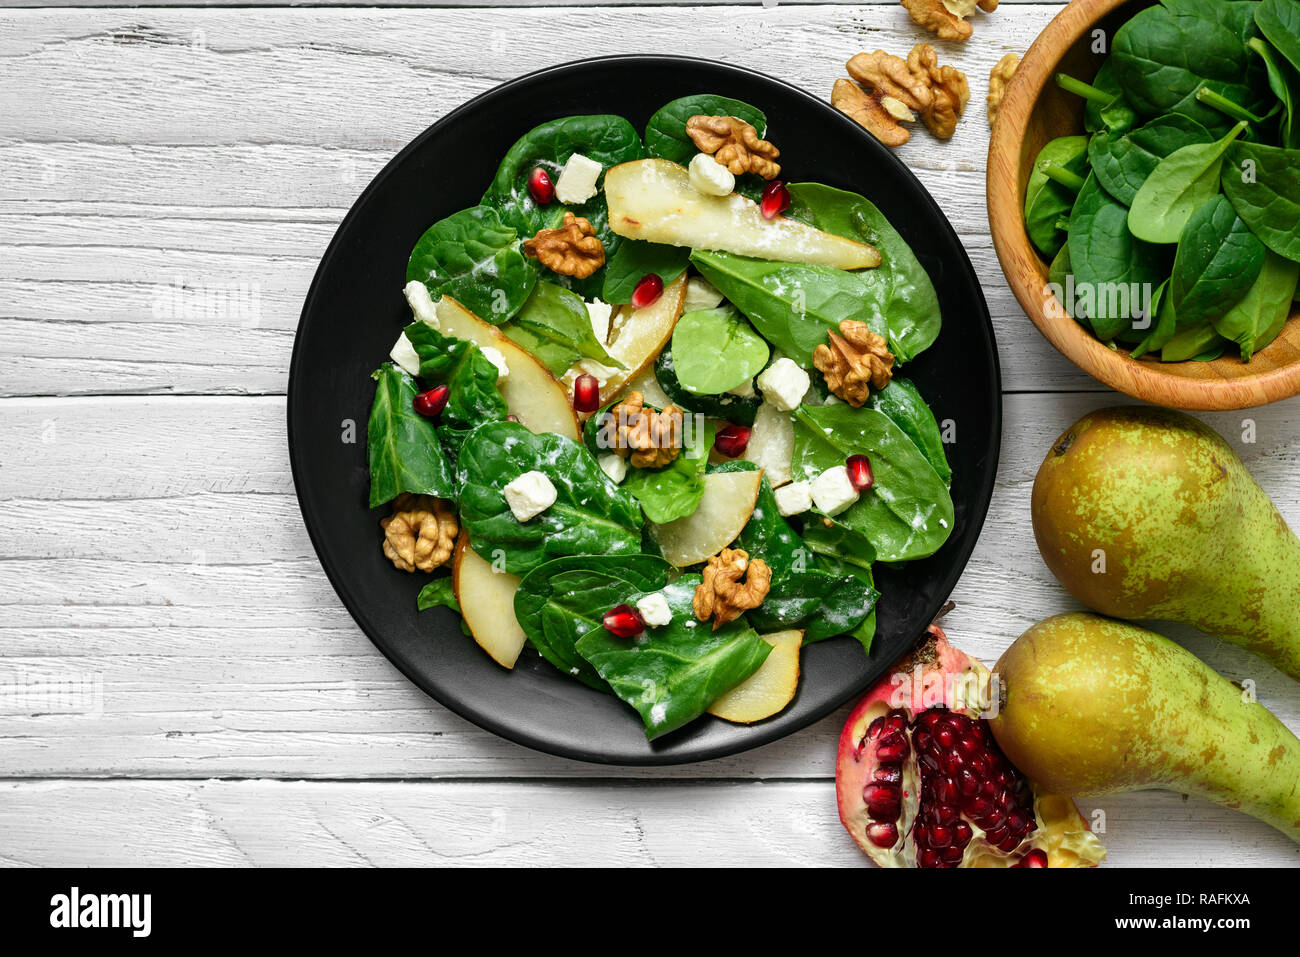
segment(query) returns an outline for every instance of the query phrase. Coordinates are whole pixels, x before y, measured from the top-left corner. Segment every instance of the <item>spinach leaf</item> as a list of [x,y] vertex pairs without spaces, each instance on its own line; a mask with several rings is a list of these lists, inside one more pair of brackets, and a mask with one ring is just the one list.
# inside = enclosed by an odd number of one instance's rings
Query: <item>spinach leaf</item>
[[712,309],[694,311],[681,316],[671,336],[671,346],[675,361],[675,372],[679,385],[687,391],[696,395],[718,395],[749,381],[764,369],[770,356],[769,346],[751,327],[734,307],[727,305]]
[[1162,348],[1160,358],[1162,362],[1185,361],[1208,361],[1220,356],[1227,341],[1217,333],[1209,323],[1187,327],[1175,334]]
[[888,416],[872,408],[841,405],[817,407],[802,405],[795,412],[795,443],[792,468],[796,479],[811,480],[827,469],[842,464],[848,455],[862,453],[869,456],[876,484],[836,519],[839,523],[866,536],[882,560],[895,562],[931,556],[948,538],[954,523],[953,504],[946,485],[911,440]]
[[[614,555],[640,552],[641,510],[635,499],[606,477],[586,448],[577,442],[553,433],[534,434],[518,423],[503,421],[481,425],[466,438],[457,463],[461,521],[476,552],[489,561],[501,557],[505,572],[522,576],[549,559],[570,555]],[[534,469],[545,474],[556,488],[558,498],[550,508],[523,524],[517,521],[503,497],[503,489],[511,480]]]
[[690,255],[690,247],[674,246],[624,238],[613,255],[607,259],[602,291],[600,298],[609,304],[625,305],[630,303],[633,291],[642,278],[651,273],[658,275],[666,285],[676,279],[686,269]]
[[1160,161],[1138,190],[1127,216],[1129,230],[1139,239],[1153,243],[1172,243],[1177,241],[1192,214],[1208,200],[1220,191],[1220,176],[1225,154],[1247,125],[1242,121],[1221,139],[1210,143],[1195,143],[1179,148]]
[[1279,132],[1281,146],[1290,149],[1300,148],[1300,70],[1293,66],[1274,48],[1259,38],[1252,38],[1247,45],[1258,54],[1264,62],[1270,88],[1281,104],[1283,112]]
[[1238,214],[1266,246],[1277,254],[1293,261],[1300,261],[1300,165],[1300,150],[1290,150],[1253,143],[1234,143],[1228,150],[1222,183],[1224,192]]
[[931,345],[938,336],[942,321],[938,298],[928,273],[916,257],[908,244],[874,204],[861,195],[814,183],[797,183],[789,186],[791,204],[785,215],[837,235],[871,244],[881,253],[882,263],[877,268],[853,273],[862,281],[870,299],[878,303],[896,356],[902,361],[910,361]]
[[660,525],[691,514],[696,510],[704,492],[704,476],[715,433],[715,426],[706,422],[702,428],[691,428],[689,437],[684,434],[683,442],[688,444],[670,464],[656,469],[630,467],[622,487],[637,499],[650,522]]
[[677,379],[671,345],[662,350],[655,363],[655,377],[663,391],[673,403],[687,410],[741,425],[753,425],[762,400],[760,395],[742,397],[727,392],[714,396],[697,396],[683,389]]
[[1157,118],[1138,128],[1127,132],[1103,132],[1092,137],[1088,144],[1088,157],[1099,183],[1113,196],[1126,205],[1132,204],[1140,188],[1162,159],[1181,147],[1195,143],[1210,143],[1214,139],[1203,126],[1184,116],[1174,114]]
[[1269,250],[1258,276],[1245,295],[1228,312],[1213,320],[1213,328],[1220,335],[1239,344],[1242,361],[1249,361],[1254,352],[1261,350],[1275,339],[1288,317],[1300,274],[1300,264],[1283,258]]
[[852,632],[873,610],[879,594],[852,574],[835,575],[813,566],[813,553],[779,513],[770,483],[763,477],[753,515],[733,546],[743,549],[753,558],[762,558],[772,570],[770,589],[761,606],[747,613],[751,624],[762,631],[772,631],[784,628],[803,628],[805,644]]
[[1175,258],[1168,292],[1175,310],[1179,327],[1198,324],[1217,318],[1242,297],[1258,277],[1264,262],[1266,250],[1262,242],[1252,233],[1224,196],[1216,194],[1193,214],[1182,234]]
[[559,285],[543,281],[538,283],[516,317],[502,327],[501,331],[536,357],[558,378],[581,358],[590,358],[611,367],[622,368],[621,363],[611,357],[595,336],[587,306],[580,296]]
[[744,102],[712,94],[697,94],[676,99],[663,106],[650,118],[645,131],[646,152],[649,156],[667,159],[686,166],[699,150],[686,132],[686,122],[695,115],[719,116],[734,116],[752,125],[761,139],[766,134],[766,118],[762,111]]
[[455,596],[453,580],[450,576],[444,576],[431,581],[422,588],[417,597],[417,610],[422,611],[437,607],[446,607],[458,613],[462,611]]
[[914,443],[946,485],[951,479],[951,469],[947,461],[941,433],[933,413],[913,383],[900,377],[894,377],[884,389],[874,392],[868,400],[868,406],[888,416]]
[[648,629],[635,639],[622,639],[598,625],[579,638],[574,646],[620,698],[639,712],[650,740],[672,731],[702,715],[716,698],[757,671],[771,649],[742,617],[715,630],[695,619],[692,606],[694,590],[703,581],[699,575],[686,575],[661,589],[674,617],[668,625]]
[[1075,278],[1075,319],[1085,318],[1097,338],[1107,341],[1132,328],[1133,320],[1140,316],[1142,288],[1157,286],[1167,272],[1166,253],[1161,247],[1136,239],[1128,229],[1129,210],[1102,189],[1095,174],[1091,174],[1081,190],[1071,213],[1069,231],[1070,265]]
[[1084,127],[1090,133],[1109,131],[1122,133],[1136,125],[1138,121],[1136,112],[1124,97],[1115,69],[1114,59],[1108,57],[1101,65],[1091,84],[1092,88],[1104,94],[1103,98],[1089,98],[1085,100],[1084,115]]
[[[882,310],[887,296],[881,285],[870,291],[857,274],[829,267],[750,259],[726,253],[694,250],[690,260],[713,285],[747,317],[761,335],[776,348],[803,366],[811,366],[812,350],[826,342],[827,329],[837,329],[842,319],[862,319],[879,335],[890,335]],[[901,347],[891,339],[891,350],[901,359]]]
[[608,693],[611,689],[575,647],[576,640],[602,623],[604,613],[618,604],[635,601],[640,595],[662,589],[674,570],[666,561],[651,555],[635,554],[616,556],[572,556],[549,561],[539,566],[523,578],[516,592],[514,602],[515,616],[534,647],[559,670],[594,688]]
[[1068,277],[1071,273],[1071,263],[1069,253],[1068,241],[1065,241],[1049,266],[1049,281],[1063,291]]
[[486,206],[477,206],[453,214],[429,227],[413,248],[407,265],[406,280],[423,282],[434,301],[446,294],[489,323],[500,324],[520,310],[536,281],[537,273],[520,251],[517,230],[504,222],[496,210]]
[[1046,164],[1062,168],[1080,177],[1087,175],[1089,161],[1088,138],[1083,136],[1067,136],[1054,139],[1045,144],[1036,158],[1026,188],[1024,211],[1026,231],[1031,241],[1039,251],[1048,257],[1053,257],[1064,243],[1066,237],[1058,227],[1058,221],[1069,212],[1074,204],[1078,191],[1050,177],[1046,170]]
[[[817,567],[834,575],[852,575],[868,588],[875,591],[872,569],[876,556],[871,543],[862,535],[832,520],[808,523],[804,530],[804,543],[813,551]],[[870,651],[876,628],[876,614],[874,606],[871,613],[857,626],[848,633],[862,645],[865,652]]]
[[1263,35],[1287,60],[1296,70],[1300,70],[1300,3],[1295,0],[1263,0],[1254,7],[1254,21]]
[[474,342],[445,335],[427,323],[418,321],[407,326],[404,332],[420,359],[420,378],[430,385],[449,385],[449,399],[440,421],[455,430],[467,430],[489,421],[504,419],[507,414],[507,405],[497,387],[499,371]]
[[384,363],[374,375],[377,387],[368,422],[367,453],[370,478],[369,504],[371,508],[384,504],[404,492],[454,498],[456,490],[455,481],[438,439],[434,422],[414,412],[413,403],[419,389],[414,379],[392,363]]
[[1159,351],[1177,332],[1177,320],[1171,298],[1167,295],[1169,283],[1166,279],[1153,293],[1150,308],[1151,315],[1155,318],[1151,328],[1140,342],[1131,352],[1131,357],[1136,359],[1146,354]]

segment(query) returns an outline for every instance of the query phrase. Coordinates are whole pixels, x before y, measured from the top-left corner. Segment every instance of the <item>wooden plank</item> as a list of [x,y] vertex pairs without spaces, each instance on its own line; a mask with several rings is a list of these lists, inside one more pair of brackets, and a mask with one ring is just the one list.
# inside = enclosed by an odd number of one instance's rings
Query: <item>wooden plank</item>
[[[829,773],[840,714],[786,740],[738,758],[661,772],[610,771],[545,758],[481,732],[428,700],[376,652],[342,608],[315,560],[290,487],[283,437],[283,400],[276,398],[113,398],[0,400],[0,678],[92,678],[102,685],[98,714],[59,714],[9,708],[0,717],[0,776],[149,776],[429,777],[476,776],[822,777]],[[960,606],[944,623],[960,646],[991,663],[1012,638],[1041,617],[1075,607],[1044,567],[1027,530],[1029,492],[1038,463],[1061,429],[1111,398],[1092,395],[1011,395],[1006,399],[1006,440],[993,504],[983,537],[954,596]],[[1226,435],[1294,526],[1300,525],[1300,409],[1300,398],[1258,410],[1206,417]],[[1243,651],[1184,629],[1167,629],[1231,679],[1255,679],[1261,699],[1294,728],[1300,728],[1300,706],[1291,681]],[[1242,442],[1245,420],[1255,421],[1255,443]]]
[[[704,783],[632,788],[606,782],[374,783],[227,781],[189,782],[61,782],[0,784],[0,864],[41,866],[564,866],[870,866],[837,821],[831,780],[804,782]],[[1083,803],[1085,814],[1103,811],[1109,866],[1296,866],[1300,849],[1281,834],[1241,814],[1171,794],[1151,792]]]
[[[879,45],[904,51],[918,36],[901,6],[705,7],[683,17],[675,10],[522,8],[508,12],[470,9],[408,10],[310,9],[8,10],[0,18],[0,395],[139,393],[282,393],[299,310],[317,263],[345,210],[391,155],[437,117],[503,79],[576,56],[620,52],[631,34],[641,49],[723,51],[727,60],[781,76],[814,91],[826,91],[849,54]],[[980,42],[946,46],[944,53],[968,71],[977,95],[957,137],[943,144],[920,132],[899,152],[938,199],[968,246],[995,317],[1007,389],[1097,389],[1034,331],[1002,281],[989,239],[982,195],[987,133],[979,98],[989,66],[1006,50],[1026,47],[1056,7],[1024,4],[1011,16],[989,16]],[[180,285],[189,310],[173,308]]]

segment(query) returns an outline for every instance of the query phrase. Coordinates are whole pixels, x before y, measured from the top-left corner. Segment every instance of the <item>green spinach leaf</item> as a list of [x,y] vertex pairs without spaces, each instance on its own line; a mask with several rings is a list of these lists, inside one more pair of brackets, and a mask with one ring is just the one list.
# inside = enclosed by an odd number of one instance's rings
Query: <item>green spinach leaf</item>
[[741,425],[753,425],[762,400],[760,395],[743,397],[726,392],[715,396],[699,396],[682,389],[676,375],[671,345],[662,350],[655,363],[655,377],[663,391],[673,403],[687,410]]
[[690,437],[683,435],[683,442],[690,442],[669,465],[654,469],[630,467],[622,487],[637,499],[650,522],[660,525],[692,514],[698,506],[704,491],[704,476],[715,433],[714,424],[706,422],[702,428],[690,428]]
[[618,305],[629,304],[637,284],[648,274],[657,274],[666,285],[676,279],[687,267],[691,251],[689,247],[660,244],[624,238],[613,255],[607,259],[601,297],[607,303]]
[[728,305],[712,309],[694,311],[681,316],[671,336],[671,346],[675,361],[675,373],[680,386],[694,395],[718,395],[749,381],[764,369],[770,356],[769,346],[751,327],[734,307]]
[[1047,257],[1054,257],[1065,241],[1065,235],[1058,227],[1058,221],[1069,213],[1075,201],[1078,191],[1050,177],[1046,171],[1045,163],[1060,167],[1077,176],[1086,176],[1089,164],[1088,138],[1083,136],[1067,136],[1054,139],[1045,144],[1036,158],[1026,188],[1024,211],[1026,231],[1036,248]]
[[1224,314],[1213,320],[1213,328],[1220,335],[1237,343],[1240,348],[1242,361],[1249,361],[1254,353],[1264,348],[1275,339],[1288,318],[1300,275],[1300,264],[1283,258],[1269,250],[1258,276],[1245,295]]
[[1151,243],[1176,243],[1188,221],[1196,210],[1220,191],[1220,175],[1225,156],[1233,142],[1245,130],[1247,123],[1241,122],[1220,139],[1211,143],[1195,143],[1181,147],[1161,160],[1139,188],[1127,216],[1128,229],[1139,239]]
[[1254,6],[1253,16],[1256,24],[1263,35],[1289,62],[1295,70],[1300,70],[1300,3],[1295,0],[1263,0]]
[[538,283],[516,317],[500,329],[504,334],[527,350],[544,364],[553,375],[560,377],[580,358],[589,358],[611,367],[622,368],[621,363],[611,357],[595,335],[587,306],[580,296],[561,286],[545,281]]
[[1162,362],[1189,361],[1208,361],[1221,355],[1227,340],[1218,334],[1210,324],[1201,324],[1187,327],[1175,334],[1162,348],[1160,358]]
[[520,250],[517,231],[504,222],[496,210],[487,206],[478,206],[455,213],[429,227],[413,248],[407,265],[406,280],[423,282],[434,301],[447,294],[485,321],[496,324],[506,321],[522,307],[536,281],[537,272],[527,261]]
[[894,377],[884,389],[874,392],[868,400],[868,406],[888,416],[914,443],[945,484],[949,483],[952,475],[943,445],[942,435],[933,413],[914,384],[906,379]]
[[1274,48],[1259,38],[1252,38],[1248,44],[1261,58],[1265,65],[1270,89],[1278,99],[1283,110],[1279,131],[1280,145],[1289,149],[1300,149],[1300,71],[1288,61]]
[[1191,217],[1181,236],[1174,262],[1169,291],[1179,327],[1202,323],[1218,318],[1234,303],[1241,299],[1259,275],[1264,262],[1266,249],[1238,215],[1224,195],[1216,195],[1200,207]]
[[384,363],[374,375],[377,387],[368,422],[367,453],[370,478],[369,506],[373,508],[388,502],[404,492],[454,498],[456,490],[455,479],[445,457],[433,421],[414,412],[413,401],[420,390],[414,379],[392,363]]
[[1222,181],[1224,192],[1238,214],[1266,246],[1277,254],[1293,261],[1300,261],[1300,161],[1300,150],[1290,150],[1253,143],[1234,143],[1228,150]]
[[417,321],[406,327],[405,334],[420,358],[420,378],[430,385],[449,385],[449,399],[440,421],[455,430],[467,430],[486,422],[504,419],[507,414],[507,405],[497,387],[499,370],[482,352],[478,345],[470,341],[444,335],[428,323]]
[[1184,116],[1175,114],[1157,118],[1134,130],[1123,132],[1103,132],[1092,137],[1088,144],[1089,160],[1100,184],[1113,196],[1126,205],[1132,204],[1141,186],[1163,158],[1186,145],[1212,142],[1213,137],[1203,126]]
[[446,607],[460,614],[461,610],[458,601],[455,597],[453,579],[449,576],[444,576],[431,581],[422,588],[417,597],[417,610],[422,611],[437,607]]

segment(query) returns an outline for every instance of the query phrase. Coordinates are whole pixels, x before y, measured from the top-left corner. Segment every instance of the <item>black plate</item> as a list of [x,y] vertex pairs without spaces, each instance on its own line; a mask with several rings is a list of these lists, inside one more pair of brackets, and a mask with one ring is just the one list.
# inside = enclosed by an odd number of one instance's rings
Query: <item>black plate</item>
[[[566,757],[608,764],[676,764],[733,754],[783,737],[830,713],[881,675],[924,629],[951,592],[977,540],[992,492],[1000,440],[1000,377],[992,327],[977,278],[955,233],[933,200],[908,169],[855,123],[815,97],[776,79],[722,63],[666,56],[618,56],[556,66],[507,83],[476,98],[437,122],[393,159],[363,193],[337,231],[309,291],[295,341],[288,392],[289,445],[295,484],[307,527],[325,571],[348,610],[379,649],[412,681],[449,709],[486,729],[524,745]],[[937,288],[945,322],[937,343],[906,368],[941,420],[955,420],[957,442],[949,446],[956,519],[954,534],[935,556],[900,569],[878,568],[878,632],[869,657],[853,639],[834,639],[804,649],[799,695],[782,714],[751,727],[736,726],[707,716],[653,743],[646,742],[638,716],[621,702],[568,679],[528,650],[512,672],[503,670],[461,632],[453,614],[443,608],[417,614],[414,598],[426,577],[397,573],[381,553],[378,519],[386,510],[368,511],[365,427],[374,390],[369,374],[381,363],[410,314],[401,292],[409,250],[430,223],[478,201],[506,151],[519,136],[542,121],[573,114],[615,112],[640,127],[668,100],[702,91],[745,100],[764,110],[787,177],[859,191],[875,202],[911,245]],[[352,422],[356,441],[342,441]]]

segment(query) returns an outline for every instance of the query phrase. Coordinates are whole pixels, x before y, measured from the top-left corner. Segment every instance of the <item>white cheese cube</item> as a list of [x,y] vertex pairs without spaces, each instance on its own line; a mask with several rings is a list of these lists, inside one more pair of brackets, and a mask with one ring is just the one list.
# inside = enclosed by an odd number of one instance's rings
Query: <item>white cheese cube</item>
[[509,367],[506,357],[496,348],[489,346],[481,346],[480,350],[484,356],[498,369],[498,382],[507,378],[509,374]]
[[645,623],[649,627],[659,627],[669,624],[672,620],[672,613],[665,597],[660,591],[639,598],[635,604]]
[[526,522],[547,509],[555,502],[557,495],[556,489],[548,477],[539,471],[534,470],[520,475],[503,488],[504,497],[517,521]]
[[586,303],[589,317],[595,337],[600,342],[605,344],[608,340],[610,321],[613,307],[609,303],[596,299]]
[[783,516],[789,516],[798,514],[808,511],[813,505],[812,493],[810,483],[803,481],[796,481],[777,488],[774,493],[779,513]]
[[420,359],[413,345],[403,332],[399,336],[390,353],[390,357],[397,366],[414,377],[419,375]]
[[704,278],[697,276],[692,276],[688,280],[684,298],[683,313],[715,308],[721,304],[724,298],[721,292]]
[[565,164],[555,184],[555,196],[562,203],[569,205],[581,205],[597,194],[597,181],[603,169],[601,164],[579,153],[574,153]]
[[622,482],[627,474],[628,466],[626,460],[614,453],[607,453],[599,456],[597,460],[599,466],[606,476],[617,484]]
[[850,481],[846,467],[841,465],[826,470],[812,481],[810,491],[813,502],[819,510],[828,516],[833,516],[843,511],[856,502],[859,494]]
[[693,189],[702,194],[712,196],[726,196],[732,193],[735,187],[735,177],[728,168],[720,163],[711,155],[700,152],[689,162],[688,171],[689,181]]
[[439,326],[434,304],[426,286],[419,281],[413,280],[404,286],[404,294],[416,319],[427,323],[435,328]]
[[810,387],[811,381],[808,373],[792,360],[787,357],[781,357],[769,365],[756,379],[757,387],[762,390],[765,399],[780,411],[791,411],[798,407],[803,397]]

